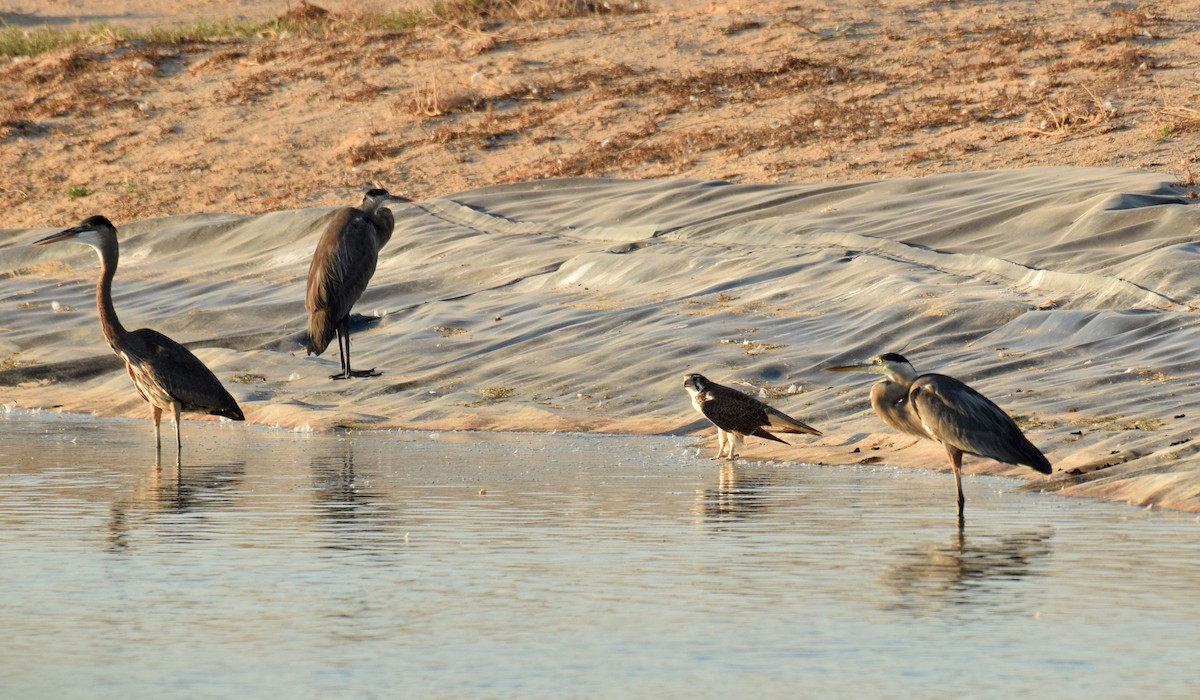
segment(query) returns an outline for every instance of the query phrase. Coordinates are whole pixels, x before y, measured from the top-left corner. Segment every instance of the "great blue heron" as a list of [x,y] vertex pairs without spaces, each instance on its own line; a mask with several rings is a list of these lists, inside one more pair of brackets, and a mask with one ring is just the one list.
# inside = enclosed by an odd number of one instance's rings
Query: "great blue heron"
[[101,269],[97,284],[96,299],[101,330],[109,346],[124,362],[128,373],[140,395],[151,404],[156,443],[156,463],[161,457],[160,421],[163,410],[170,411],[175,427],[177,462],[181,454],[180,412],[194,412],[221,416],[238,421],[244,420],[244,415],[237,403],[211,371],[193,354],[183,346],[162,334],[150,329],[126,330],[120,323],[112,301],[112,281],[118,265],[119,249],[115,226],[104,216],[91,216],[79,225],[38,240],[32,245],[43,245],[65,241],[90,245],[99,255]]
[[341,372],[330,379],[345,379],[351,377],[379,376],[374,370],[351,370],[349,314],[352,308],[364,291],[376,268],[379,250],[390,240],[394,226],[393,213],[384,205],[390,201],[409,202],[408,198],[392,196],[384,189],[376,188],[365,192],[361,208],[345,207],[334,212],[319,240],[312,259],[307,279],[306,308],[308,315],[308,354],[322,355],[336,333],[338,338],[341,361]]
[[717,427],[718,453],[714,459],[720,459],[728,449],[728,459],[735,459],[747,434],[783,443],[789,444],[766,430],[766,428],[785,433],[821,435],[820,431],[738,390],[712,382],[700,374],[686,374],[683,386],[691,397],[694,408],[709,420]]
[[1043,474],[1051,474],[1051,463],[1024,435],[1011,417],[986,397],[959,380],[940,374],[919,375],[907,359],[897,353],[887,353],[861,364],[828,368],[834,372],[857,371],[883,375],[883,379],[873,385],[870,395],[871,406],[886,424],[904,433],[940,443],[944,448],[955,479],[959,518],[963,515],[964,500],[960,474],[963,453],[972,454],[1006,463],[1028,466]]

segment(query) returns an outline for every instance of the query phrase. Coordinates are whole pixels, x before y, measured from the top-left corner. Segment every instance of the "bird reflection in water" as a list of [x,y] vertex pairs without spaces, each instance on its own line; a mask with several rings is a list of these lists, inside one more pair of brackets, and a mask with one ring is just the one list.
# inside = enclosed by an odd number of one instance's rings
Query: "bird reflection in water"
[[931,544],[899,550],[895,555],[897,561],[884,572],[884,583],[899,596],[890,608],[936,610],[947,604],[951,605],[999,603],[1014,600],[1010,594],[992,596],[996,589],[1004,584],[1037,575],[1037,561],[1051,553],[1052,527],[1004,535],[994,539],[970,538],[962,525],[955,529],[948,544]]
[[357,473],[354,456],[354,443],[350,440],[340,440],[338,453],[313,456],[312,463],[314,507],[320,521],[335,535],[335,541],[328,547],[337,549],[375,548],[385,541],[394,540],[397,535],[388,525],[394,518],[380,499],[381,493],[371,488],[370,480]]
[[[110,507],[109,532],[108,540],[112,549],[120,550],[129,547],[129,536],[134,530],[147,525],[153,525],[156,518],[164,515],[197,514],[231,505],[235,500],[234,495],[245,478],[245,462],[234,462],[226,464],[188,466],[162,469],[157,463],[137,480],[129,497],[115,499]],[[190,518],[187,525],[174,521],[165,521],[159,532],[176,541],[193,541],[204,528],[196,526],[195,518]]]
[[770,476],[759,470],[746,470],[734,462],[722,464],[717,487],[703,489],[698,495],[696,510],[704,523],[730,523],[747,519],[764,511],[767,507],[767,501],[761,490],[771,484]]

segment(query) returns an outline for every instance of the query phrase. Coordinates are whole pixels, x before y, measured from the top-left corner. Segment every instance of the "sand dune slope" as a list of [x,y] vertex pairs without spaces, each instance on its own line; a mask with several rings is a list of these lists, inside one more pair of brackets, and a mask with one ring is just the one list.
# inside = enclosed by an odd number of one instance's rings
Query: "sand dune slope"
[[[892,433],[872,414],[867,401],[870,377],[824,373],[824,367],[900,350],[921,370],[952,374],[981,390],[1014,415],[1056,466],[1052,478],[970,457],[967,469],[1033,476],[1030,486],[1200,511],[1200,398],[1200,328],[1194,312],[1200,276],[1200,213],[1159,174],[1112,169],[1032,168],[834,185],[735,185],[722,182],[568,179],[497,186],[394,207],[397,228],[356,311],[382,317],[354,335],[355,366],[381,369],[382,377],[333,383],[337,351],[318,358],[304,356],[304,275],[327,209],[298,209],[251,217],[203,214],[120,224],[123,260],[115,282],[116,306],[127,328],[150,326],[192,346],[240,401],[249,421],[292,428],[383,427],[680,432],[711,431],[692,410],[681,386],[683,372],[699,371],[722,383],[748,382],[774,405],[825,431],[824,438],[795,438],[792,448],[749,441],[747,455],[836,463],[883,462],[945,468],[939,449]],[[99,336],[92,298],[96,256],[81,246],[30,247],[42,229],[3,232],[0,247],[0,357],[6,358],[0,381],[7,405],[137,416],[149,414]]]

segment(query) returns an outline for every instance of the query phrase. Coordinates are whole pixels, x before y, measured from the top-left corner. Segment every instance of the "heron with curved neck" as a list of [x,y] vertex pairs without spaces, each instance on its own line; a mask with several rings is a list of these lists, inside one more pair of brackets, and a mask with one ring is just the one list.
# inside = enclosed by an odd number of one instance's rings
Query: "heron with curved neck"
[[1025,436],[1013,419],[993,402],[968,385],[952,377],[938,374],[919,374],[908,360],[897,353],[886,353],[859,364],[828,368],[835,372],[859,371],[884,376],[871,389],[870,402],[878,416],[889,426],[903,433],[937,442],[944,448],[955,479],[958,514],[961,523],[965,503],[960,474],[963,454],[972,454],[1006,463],[1028,466],[1043,474],[1051,474],[1051,463]]
[[122,361],[139,394],[150,404],[156,442],[156,464],[161,460],[161,443],[160,424],[163,411],[169,411],[175,427],[177,465],[181,456],[180,413],[188,412],[216,415],[238,421],[245,420],[242,410],[209,368],[184,346],[152,329],[126,330],[118,318],[112,299],[112,282],[118,265],[119,251],[116,227],[105,216],[92,216],[78,225],[33,242],[38,246],[61,242],[73,242],[88,245],[97,252],[101,268],[96,287],[96,300],[101,330],[108,345]]
[[408,198],[391,195],[383,188],[373,188],[366,192],[360,207],[344,207],[334,212],[317,243],[308,273],[305,304],[308,317],[307,355],[321,355],[336,334],[338,340],[341,370],[330,379],[379,376],[374,369],[352,370],[350,360],[350,311],[365,290],[376,269],[380,249],[390,240],[394,226],[394,215],[386,205],[390,202],[411,202]]

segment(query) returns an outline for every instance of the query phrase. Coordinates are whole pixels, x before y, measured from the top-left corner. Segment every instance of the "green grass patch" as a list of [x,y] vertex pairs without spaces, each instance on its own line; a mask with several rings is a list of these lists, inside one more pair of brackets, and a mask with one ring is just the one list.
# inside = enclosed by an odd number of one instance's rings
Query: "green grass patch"
[[426,10],[408,8],[394,11],[337,14],[302,0],[282,16],[267,20],[198,18],[188,24],[137,30],[100,23],[73,27],[68,29],[50,28],[29,29],[15,26],[0,27],[0,56],[33,56],[57,50],[80,48],[91,44],[137,42],[172,44],[258,36],[276,36],[286,33],[320,35],[341,32],[404,32],[429,23],[450,23],[456,25],[475,25],[485,21],[530,21],[587,15],[643,12],[647,8],[644,0],[596,4],[579,0],[440,0]]
[[42,29],[27,30],[17,27],[7,27],[0,30],[0,55],[9,56],[32,56],[61,49],[77,47],[91,42],[98,32],[98,28],[61,30],[48,28]]
[[409,30],[427,21],[430,15],[414,10],[348,15],[287,16],[266,20],[234,19],[230,18],[214,20],[200,18],[183,25],[136,30],[100,23],[66,29],[50,28],[29,29],[13,26],[0,28],[0,56],[32,56],[63,49],[75,49],[94,44],[140,42],[163,44],[176,44],[258,36],[278,36],[286,33],[305,34],[320,34],[339,31],[392,32]]

